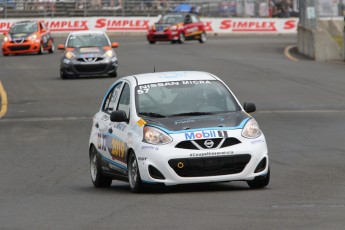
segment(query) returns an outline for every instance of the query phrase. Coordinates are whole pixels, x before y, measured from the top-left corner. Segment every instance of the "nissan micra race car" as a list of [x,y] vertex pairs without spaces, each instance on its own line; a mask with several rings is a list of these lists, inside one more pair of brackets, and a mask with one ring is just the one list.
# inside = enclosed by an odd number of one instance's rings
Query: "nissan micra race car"
[[186,13],[171,13],[165,15],[156,23],[148,29],[147,35],[147,39],[151,45],[158,41],[170,41],[173,43],[183,43],[187,40],[197,40],[201,43],[205,43],[207,39],[206,34],[205,28],[203,22],[201,22],[198,16],[194,14],[190,13],[184,14]]
[[45,51],[49,51],[47,52],[52,53],[55,51],[54,40],[51,35],[50,31],[48,30],[43,22],[34,20],[27,20],[23,21],[18,21],[12,25],[7,33],[4,33],[4,40],[2,44],[2,52],[5,57],[11,54],[17,54],[36,53],[41,54]]
[[65,51],[61,58],[60,73],[60,77],[63,79],[82,76],[98,76],[107,75],[111,77],[117,77],[117,70],[118,62],[116,54],[113,48],[117,48],[119,44],[116,42],[111,43],[107,35],[101,31],[81,31],[79,32],[73,32],[68,35],[65,45],[61,44],[58,45],[58,49]]
[[267,186],[270,178],[269,161],[265,137],[254,118],[248,114],[257,110],[253,103],[244,103],[243,108],[228,87],[217,77],[209,73],[201,72],[164,72],[135,75],[124,77],[114,83],[106,93],[99,111],[95,114],[89,143],[89,152],[91,175],[91,179],[95,187],[109,187],[114,179],[128,181],[132,192],[141,192],[145,186],[158,183],[168,186],[180,184],[237,181],[246,181],[251,188],[261,188]]

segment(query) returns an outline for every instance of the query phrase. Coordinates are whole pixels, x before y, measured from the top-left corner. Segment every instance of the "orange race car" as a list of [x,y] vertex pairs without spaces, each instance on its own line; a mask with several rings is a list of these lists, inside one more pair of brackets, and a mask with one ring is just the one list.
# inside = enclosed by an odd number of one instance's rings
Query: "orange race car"
[[9,54],[13,54],[36,53],[41,54],[45,51],[48,51],[49,53],[53,53],[55,48],[54,45],[54,41],[51,36],[50,32],[46,27],[44,23],[39,21],[34,20],[18,21],[12,25],[7,33],[4,33],[4,40],[2,44],[2,51],[4,56],[8,56]]

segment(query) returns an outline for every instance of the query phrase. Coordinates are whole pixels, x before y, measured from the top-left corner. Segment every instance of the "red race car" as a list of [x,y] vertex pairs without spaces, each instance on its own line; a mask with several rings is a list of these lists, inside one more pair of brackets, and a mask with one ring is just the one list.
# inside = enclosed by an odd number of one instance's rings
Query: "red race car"
[[36,53],[41,54],[45,51],[48,51],[49,53],[53,53],[55,48],[54,45],[54,41],[51,36],[50,32],[46,27],[44,23],[39,21],[34,20],[18,21],[12,25],[7,33],[4,33],[4,41],[2,44],[2,51],[4,56],[8,56],[9,54],[13,54]]
[[170,41],[173,43],[183,43],[187,40],[197,40],[201,43],[205,43],[207,39],[204,24],[202,23],[197,15],[190,13],[174,13],[170,14],[163,15],[159,21],[149,28],[147,35],[147,39],[151,45],[158,41]]

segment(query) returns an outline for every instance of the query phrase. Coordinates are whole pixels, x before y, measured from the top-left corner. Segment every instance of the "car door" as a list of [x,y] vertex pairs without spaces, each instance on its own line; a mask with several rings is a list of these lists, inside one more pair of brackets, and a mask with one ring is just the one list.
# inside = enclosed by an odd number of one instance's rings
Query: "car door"
[[107,168],[118,169],[118,171],[122,171],[126,168],[123,163],[116,158],[115,149],[114,147],[117,141],[113,141],[114,135],[112,132],[112,123],[110,120],[110,114],[116,109],[119,96],[123,86],[123,82],[121,81],[114,85],[112,89],[110,89],[106,95],[102,106],[101,111],[96,114],[95,119],[96,120],[95,125],[97,138],[96,145],[98,152],[102,155],[103,161],[108,162]]
[[200,34],[198,24],[196,17],[192,14],[189,14],[185,16],[185,30],[184,28],[185,37],[188,39],[193,39],[195,36]]

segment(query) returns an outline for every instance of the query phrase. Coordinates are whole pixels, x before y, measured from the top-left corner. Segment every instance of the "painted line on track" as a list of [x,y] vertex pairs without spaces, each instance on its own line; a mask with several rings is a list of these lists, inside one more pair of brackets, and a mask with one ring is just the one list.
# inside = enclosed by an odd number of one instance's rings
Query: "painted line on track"
[[0,118],[1,118],[6,115],[7,109],[7,94],[0,80],[0,95],[1,101],[0,114]]
[[300,60],[296,58],[291,55],[290,52],[291,49],[297,47],[296,45],[289,45],[291,46],[287,46],[284,51],[285,56],[292,61],[295,61],[296,62]]

